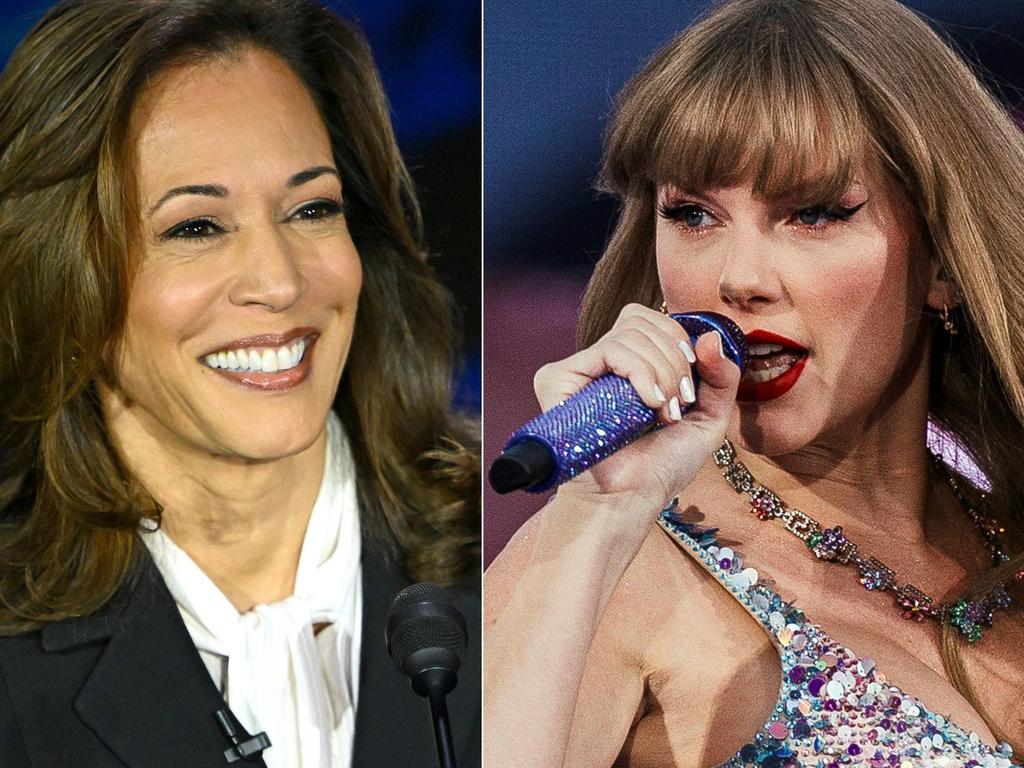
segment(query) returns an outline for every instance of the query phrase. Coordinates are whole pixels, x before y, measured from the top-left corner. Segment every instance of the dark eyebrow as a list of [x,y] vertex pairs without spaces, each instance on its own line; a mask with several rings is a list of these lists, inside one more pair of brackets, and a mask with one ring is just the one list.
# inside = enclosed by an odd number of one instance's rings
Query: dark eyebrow
[[227,196],[228,192],[226,188],[220,185],[212,184],[203,184],[199,185],[187,185],[170,189],[147,211],[147,216],[151,216],[160,207],[171,198],[181,195],[202,195],[222,198]]
[[[164,193],[161,197],[147,212],[147,216],[151,216],[160,207],[171,198],[181,195],[202,195],[223,198],[228,196],[228,191],[224,186],[215,184],[201,184],[199,185],[187,185],[173,188]],[[341,179],[335,168],[328,166],[317,166],[296,173],[286,181],[286,187],[295,188],[323,175],[329,174]]]
[[328,166],[317,166],[299,172],[292,176],[286,183],[287,188],[292,188],[300,186],[320,176],[327,174],[333,175],[340,180],[340,176],[335,168]]

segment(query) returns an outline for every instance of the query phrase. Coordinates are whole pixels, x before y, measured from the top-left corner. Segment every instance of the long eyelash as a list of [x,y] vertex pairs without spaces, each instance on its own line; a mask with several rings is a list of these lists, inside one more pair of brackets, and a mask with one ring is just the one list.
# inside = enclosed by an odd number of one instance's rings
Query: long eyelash
[[[204,217],[197,217],[179,223],[175,225],[161,235],[160,239],[165,241],[174,239],[185,240],[201,240],[222,233],[223,229],[215,222],[208,218]],[[176,234],[187,228],[196,225],[206,225],[212,230],[212,234],[202,235],[182,235]]]
[[658,214],[663,218],[670,220],[675,220],[682,215],[683,208],[691,207],[691,204],[677,204],[659,203],[658,208]]
[[347,200],[327,197],[314,200],[308,202],[296,210],[294,215],[311,207],[321,206],[327,209],[326,216],[320,217],[320,219],[347,214]]
[[844,207],[837,205],[825,209],[825,212],[836,219],[845,221],[850,219],[854,215],[867,203],[867,199],[863,202],[853,207]]

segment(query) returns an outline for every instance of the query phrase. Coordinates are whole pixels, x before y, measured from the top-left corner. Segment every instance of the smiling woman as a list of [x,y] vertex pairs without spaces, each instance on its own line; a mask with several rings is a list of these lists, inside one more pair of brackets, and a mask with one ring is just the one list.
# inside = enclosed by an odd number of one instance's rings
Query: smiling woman
[[[471,627],[479,609],[475,583],[479,554],[477,429],[450,411],[453,335],[450,305],[423,258],[416,199],[392,135],[383,94],[366,43],[350,24],[305,0],[68,0],[54,7],[19,46],[0,79],[0,522],[0,751],[5,765],[222,765],[235,744],[263,731],[271,744],[249,761],[270,766],[420,765],[434,738],[418,703],[379,645],[387,603],[408,582],[427,579],[448,584]],[[463,683],[450,699],[460,765],[476,764],[479,654],[474,645],[463,660]],[[408,724],[395,734],[394,717],[408,710]]]

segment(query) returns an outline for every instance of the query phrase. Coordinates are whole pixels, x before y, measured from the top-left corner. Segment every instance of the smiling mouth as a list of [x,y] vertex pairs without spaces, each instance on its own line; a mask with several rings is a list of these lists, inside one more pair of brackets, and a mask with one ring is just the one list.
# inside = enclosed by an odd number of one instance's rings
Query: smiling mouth
[[[289,390],[301,384],[309,375],[311,368],[311,359],[315,343],[319,337],[319,332],[313,332],[282,345],[266,346],[257,345],[247,346],[240,345],[203,356],[199,361],[205,367],[213,370],[223,379],[247,389],[267,392]],[[262,340],[254,337],[252,341]]]
[[268,373],[283,372],[297,367],[304,358],[307,347],[313,340],[309,337],[303,337],[290,344],[276,347],[255,347],[235,349],[209,354],[202,360],[208,367],[233,372],[263,372]]

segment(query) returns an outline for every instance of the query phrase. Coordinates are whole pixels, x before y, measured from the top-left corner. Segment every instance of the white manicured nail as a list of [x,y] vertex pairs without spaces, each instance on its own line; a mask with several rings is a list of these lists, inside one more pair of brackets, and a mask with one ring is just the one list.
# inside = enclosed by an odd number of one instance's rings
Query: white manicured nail
[[654,393],[655,397],[659,403],[664,403],[666,399],[665,395],[656,383],[654,386]]
[[678,397],[673,397],[669,402],[669,416],[674,421],[680,421],[682,417]]
[[696,363],[696,356],[688,341],[684,340],[680,340],[678,344],[688,362],[691,364]]
[[713,331],[716,335],[718,342],[718,349],[720,356],[724,359],[726,358],[726,354],[725,354],[722,335],[717,331]]
[[689,403],[693,403],[696,399],[692,381],[688,376],[684,376],[680,382],[680,391],[685,402]]

